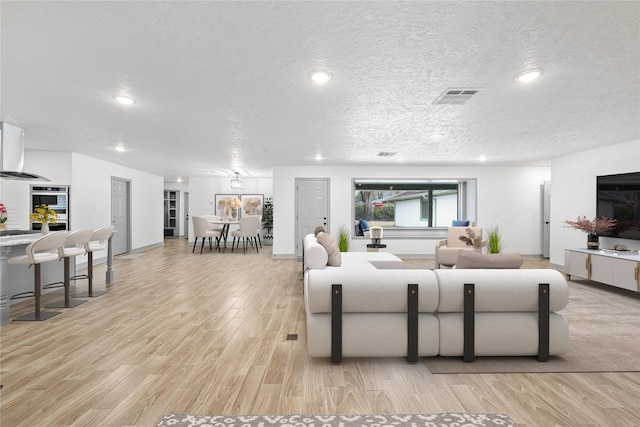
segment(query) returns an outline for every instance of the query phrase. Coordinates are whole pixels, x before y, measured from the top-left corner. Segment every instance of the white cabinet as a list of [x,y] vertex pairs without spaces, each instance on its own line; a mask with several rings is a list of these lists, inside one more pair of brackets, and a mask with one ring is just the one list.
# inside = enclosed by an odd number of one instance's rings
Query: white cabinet
[[639,292],[640,292],[640,255],[636,252],[629,254],[611,251],[599,251],[576,249],[565,249],[565,273],[570,280],[570,276],[576,276],[618,287]]

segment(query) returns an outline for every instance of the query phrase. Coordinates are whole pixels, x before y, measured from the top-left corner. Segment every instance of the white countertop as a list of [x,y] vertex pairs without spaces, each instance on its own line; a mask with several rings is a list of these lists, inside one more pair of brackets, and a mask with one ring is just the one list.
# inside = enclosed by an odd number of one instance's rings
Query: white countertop
[[635,261],[640,261],[640,253],[636,250],[622,251],[618,251],[611,249],[601,249],[597,250],[580,248],[567,248],[567,250],[589,254],[598,255],[610,256]]
[[0,247],[16,246],[21,245],[27,245],[42,237],[42,233],[37,233],[35,234],[27,234],[11,236],[6,236],[0,237]]

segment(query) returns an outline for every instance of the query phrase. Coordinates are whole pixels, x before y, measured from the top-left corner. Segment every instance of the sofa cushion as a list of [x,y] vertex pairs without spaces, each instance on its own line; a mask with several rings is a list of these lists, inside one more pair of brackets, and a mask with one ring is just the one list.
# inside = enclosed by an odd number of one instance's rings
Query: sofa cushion
[[325,249],[317,240],[313,234],[308,234],[303,238],[304,260],[305,268],[312,269],[322,269],[327,265],[328,259],[328,255]]
[[485,254],[473,251],[460,251],[457,260],[455,267],[457,269],[517,269],[521,267],[523,260],[520,254],[515,253],[501,254]]
[[433,271],[424,269],[382,270],[371,269],[363,271],[359,269],[331,268],[326,268],[321,270],[310,270],[306,278],[305,291],[305,302],[307,309],[310,313],[331,313],[332,284],[339,284],[343,285],[343,296],[342,309],[344,313],[361,313],[365,312],[374,313],[407,313],[407,294],[408,284],[418,284],[418,312],[434,312],[437,306],[439,297],[438,285]]
[[475,284],[475,312],[538,312],[538,295],[540,283],[548,283],[550,287],[550,311],[559,311],[566,307],[568,300],[568,286],[565,278],[559,271],[550,269],[504,269],[500,270],[484,269],[440,269],[434,270],[439,288],[439,297],[438,312],[463,312],[464,306],[464,284]]
[[340,251],[336,242],[334,238],[328,234],[323,232],[319,232],[316,237],[318,242],[324,247],[328,255],[328,260],[327,264],[331,266],[341,266],[341,256]]
[[470,221],[456,220],[452,220],[452,226],[457,227],[468,227],[470,223]]

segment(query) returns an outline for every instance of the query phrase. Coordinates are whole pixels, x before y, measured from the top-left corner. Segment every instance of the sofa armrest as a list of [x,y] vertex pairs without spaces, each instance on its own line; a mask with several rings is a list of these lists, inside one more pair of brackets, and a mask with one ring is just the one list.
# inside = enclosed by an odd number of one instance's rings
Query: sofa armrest
[[436,250],[441,247],[447,245],[447,239],[442,239],[444,240],[440,240],[436,241]]

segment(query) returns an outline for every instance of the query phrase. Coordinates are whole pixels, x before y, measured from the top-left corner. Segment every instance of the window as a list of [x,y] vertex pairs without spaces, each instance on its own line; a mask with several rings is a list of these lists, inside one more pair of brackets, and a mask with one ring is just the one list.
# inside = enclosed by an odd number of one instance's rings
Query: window
[[354,220],[366,220],[369,225],[377,225],[382,226],[386,229],[393,228],[419,229],[451,226],[452,219],[471,219],[465,216],[468,210],[467,201],[467,180],[450,180],[445,182],[432,180],[392,180],[354,179]]

